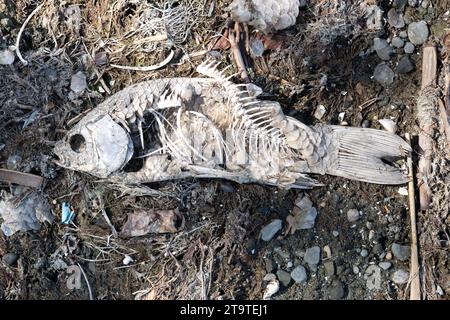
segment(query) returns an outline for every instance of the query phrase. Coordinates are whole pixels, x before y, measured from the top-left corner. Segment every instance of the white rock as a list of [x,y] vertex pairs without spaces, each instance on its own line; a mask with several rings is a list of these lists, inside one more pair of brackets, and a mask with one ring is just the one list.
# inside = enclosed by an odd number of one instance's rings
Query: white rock
[[404,196],[408,196],[408,190],[404,187],[400,187],[402,188],[399,188],[398,192],[399,194]]
[[125,255],[125,256],[122,262],[123,262],[124,265],[128,265],[132,262],[134,261],[129,255]]
[[86,76],[83,72],[79,71],[71,77],[71,84],[70,86],[71,90],[77,93],[80,93],[84,91],[87,87]]
[[398,129],[398,127],[396,123],[393,120],[389,119],[381,119],[377,121],[382,125],[385,130],[392,133],[396,133]]
[[351,209],[347,211],[347,218],[349,222],[356,222],[359,218],[359,214],[358,210],[354,209]]
[[15,55],[11,50],[7,49],[3,50],[0,50],[0,65],[9,65],[13,63],[15,59]]

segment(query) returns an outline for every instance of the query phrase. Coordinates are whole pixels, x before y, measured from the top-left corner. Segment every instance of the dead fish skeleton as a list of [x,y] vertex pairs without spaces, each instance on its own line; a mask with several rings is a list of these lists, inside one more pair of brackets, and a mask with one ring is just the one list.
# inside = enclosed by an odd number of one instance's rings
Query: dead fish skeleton
[[321,185],[307,174],[327,174],[377,184],[402,184],[408,180],[405,170],[396,165],[395,161],[403,158],[412,148],[397,135],[376,129],[321,125],[309,127],[296,119],[283,114],[279,102],[259,100],[257,87],[252,85],[235,84],[225,74],[225,70],[219,71],[217,63],[207,60],[196,68],[203,77],[189,78],[171,78],[152,80],[130,86],[111,96],[81,119],[55,147],[54,151],[61,166],[69,169],[86,172],[97,177],[126,184],[137,184],[193,177],[198,178],[221,178],[243,183],[257,183],[287,188],[310,188]]

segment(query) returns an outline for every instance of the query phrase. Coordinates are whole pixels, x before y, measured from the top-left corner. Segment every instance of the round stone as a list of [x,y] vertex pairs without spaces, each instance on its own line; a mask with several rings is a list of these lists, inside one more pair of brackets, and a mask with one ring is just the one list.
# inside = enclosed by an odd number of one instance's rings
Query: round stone
[[424,43],[427,39],[429,35],[429,32],[428,27],[425,21],[420,21],[418,22],[412,22],[408,27],[408,37],[411,42],[416,45],[420,45]]

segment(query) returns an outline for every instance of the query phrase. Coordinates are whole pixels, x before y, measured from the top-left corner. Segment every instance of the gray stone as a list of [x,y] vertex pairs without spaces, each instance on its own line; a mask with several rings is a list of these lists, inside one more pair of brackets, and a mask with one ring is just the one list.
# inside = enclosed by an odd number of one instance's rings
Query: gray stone
[[394,79],[395,74],[392,70],[385,62],[379,64],[375,67],[373,76],[375,80],[376,81],[384,86],[386,86],[392,84]]
[[10,155],[7,160],[7,168],[11,170],[16,170],[18,169],[20,164],[22,160],[22,157],[19,155]]
[[404,40],[403,40],[399,37],[394,37],[391,42],[392,46],[396,47],[397,48],[402,48],[404,45]]
[[262,41],[262,40],[255,38],[250,43],[250,49],[252,54],[257,57],[262,57],[264,53],[265,49],[264,45]]
[[410,72],[414,70],[415,66],[407,56],[405,56],[401,58],[396,68],[396,72],[399,74],[405,74]]
[[295,282],[298,283],[305,283],[307,279],[307,276],[305,268],[301,265],[300,265],[293,269],[290,275]]
[[415,48],[415,47],[411,42],[407,42],[404,47],[404,52],[408,54],[412,54],[414,52]]
[[427,39],[429,35],[429,31],[427,25],[425,21],[421,21],[417,22],[412,22],[408,27],[408,37],[410,41],[411,42],[416,45],[420,45],[424,43]]
[[262,240],[266,241],[270,241],[275,235],[282,227],[282,220],[278,219],[274,219],[274,220],[264,227],[262,228],[261,232],[261,236]]
[[77,93],[80,93],[84,91],[87,87],[86,76],[83,72],[79,71],[71,77],[71,82],[70,86],[71,90]]
[[388,11],[387,18],[388,22],[391,27],[397,28],[401,28],[405,27],[405,22],[403,18],[403,13],[402,13],[398,11],[394,8],[392,8]]
[[419,0],[408,0],[408,5],[412,7],[416,7],[418,4]]
[[366,269],[365,273],[366,285],[369,290],[379,290],[381,287],[381,268],[375,265],[371,265]]
[[391,278],[394,283],[399,285],[407,283],[409,279],[409,272],[405,270],[401,269],[399,269],[393,273],[392,278]]
[[6,253],[2,258],[3,263],[9,266],[14,266],[19,258],[19,256],[17,254],[13,253]]
[[351,209],[347,211],[347,220],[352,223],[357,222],[359,218],[359,214],[358,210],[354,209]]
[[276,274],[278,278],[278,279],[283,286],[287,287],[289,284],[291,280],[291,277],[289,273],[285,271],[280,269],[281,270],[278,270]]
[[373,39],[374,44],[373,45],[373,49],[377,51],[378,50],[382,49],[389,45],[385,39],[381,39],[377,37]]
[[401,31],[399,34],[400,37],[403,38],[407,38],[407,32],[405,31]]
[[362,249],[360,253],[360,255],[364,258],[368,256],[368,250],[366,249]]
[[359,266],[353,266],[352,270],[355,275],[357,275],[360,271],[361,270],[357,267]]
[[394,0],[392,4],[392,7],[400,11],[402,11],[404,10],[406,5],[408,2],[408,0]]
[[326,275],[330,277],[334,275],[335,273],[335,266],[333,261],[326,261],[325,263],[324,261],[324,266]]
[[273,260],[268,258],[269,259],[265,259],[265,268],[267,272],[267,273],[271,273],[272,271],[276,269],[276,264]]
[[393,243],[391,249],[393,254],[397,259],[401,261],[405,261],[409,259],[410,255],[410,246],[406,246],[395,243]]
[[376,51],[377,54],[379,58],[385,61],[387,61],[391,59],[391,55],[394,53],[394,49],[390,46],[387,46],[383,48]]
[[335,282],[334,282],[329,291],[329,298],[332,300],[339,300],[345,297],[345,293],[344,287],[342,283],[343,282],[337,281]]
[[384,261],[385,262],[381,262],[378,264],[380,268],[381,267],[384,270],[388,270],[391,266],[392,264],[390,262]]
[[339,236],[339,232],[337,230],[333,230],[335,231],[332,231],[332,235],[335,237],[338,237]]
[[320,260],[320,247],[316,246],[313,247],[309,248],[307,248],[305,253],[304,260],[309,266],[312,270],[316,270],[316,267]]
[[429,0],[422,0],[421,5],[421,7],[426,9],[429,5]]

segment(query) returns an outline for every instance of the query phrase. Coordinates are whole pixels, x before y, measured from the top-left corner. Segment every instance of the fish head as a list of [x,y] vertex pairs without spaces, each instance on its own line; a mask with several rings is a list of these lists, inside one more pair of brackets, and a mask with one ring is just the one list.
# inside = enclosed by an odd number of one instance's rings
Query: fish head
[[74,170],[88,173],[100,178],[106,178],[111,174],[123,168],[131,158],[134,152],[132,139],[126,130],[120,125],[113,120],[111,116],[107,114],[103,115],[88,114],[65,135],[64,139],[56,143],[54,149],[54,153],[57,159],[55,162],[62,167]]

